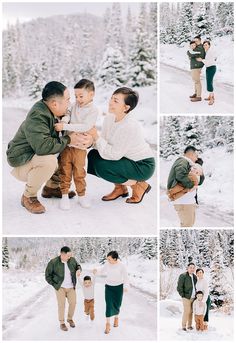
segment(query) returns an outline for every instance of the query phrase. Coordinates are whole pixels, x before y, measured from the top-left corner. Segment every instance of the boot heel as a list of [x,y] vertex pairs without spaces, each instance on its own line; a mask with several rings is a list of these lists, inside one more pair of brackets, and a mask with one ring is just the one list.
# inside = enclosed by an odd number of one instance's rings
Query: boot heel
[[148,187],[145,192],[146,193],[147,193],[151,190],[151,186],[149,184]]

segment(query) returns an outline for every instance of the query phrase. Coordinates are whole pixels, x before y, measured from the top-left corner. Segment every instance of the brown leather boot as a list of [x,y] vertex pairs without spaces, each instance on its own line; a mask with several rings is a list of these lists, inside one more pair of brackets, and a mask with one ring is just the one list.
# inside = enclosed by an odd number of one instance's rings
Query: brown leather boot
[[118,327],[119,325],[119,321],[118,317],[115,317],[114,320],[114,324],[113,325],[114,327]]
[[192,95],[188,97],[191,99],[196,97],[196,93],[195,93]]
[[[53,197],[58,198],[62,198],[62,194],[60,188],[60,187],[55,188],[51,188],[45,185],[42,190],[41,196],[45,198],[51,198]],[[77,195],[76,194],[74,191],[69,191],[68,196],[70,198],[72,198]]]
[[132,196],[125,201],[128,203],[135,203],[133,204],[139,203],[141,202],[146,192],[147,193],[150,191],[151,187],[147,182],[143,181],[140,182],[137,182],[135,185],[131,186],[132,190]]
[[200,97],[195,96],[197,97],[191,98],[192,103],[193,102],[197,102],[202,100],[202,98]]
[[105,334],[109,334],[110,332],[110,323],[106,323],[105,331],[104,332]]
[[214,104],[214,100],[215,100],[213,95],[211,95],[209,100],[208,105],[213,105]]
[[113,191],[109,194],[102,197],[102,200],[105,201],[111,201],[116,199],[121,196],[122,197],[127,197],[129,195],[127,187],[123,185],[119,184],[115,184],[115,187]]
[[23,193],[21,200],[21,205],[27,209],[30,212],[34,214],[40,214],[45,212],[46,210],[44,206],[38,201],[37,197],[31,197],[27,198]]
[[205,101],[209,101],[210,100],[210,96],[206,97],[208,98],[204,98]]
[[64,331],[68,331],[68,330],[67,326],[63,323],[64,324],[60,324],[60,329]]
[[73,320],[67,320],[68,324],[69,322],[70,327],[74,328],[75,326],[75,322],[74,324]]

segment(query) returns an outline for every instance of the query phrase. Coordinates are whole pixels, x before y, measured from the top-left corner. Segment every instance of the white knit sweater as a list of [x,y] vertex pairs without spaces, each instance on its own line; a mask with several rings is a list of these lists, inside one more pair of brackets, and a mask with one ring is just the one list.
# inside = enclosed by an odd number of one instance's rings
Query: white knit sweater
[[210,47],[208,51],[206,53],[205,59],[202,60],[202,61],[205,65],[206,67],[215,66],[216,64],[217,56],[215,52],[214,48]]
[[124,157],[134,161],[138,161],[144,159],[149,158],[154,156],[149,144],[145,141],[142,130],[140,124],[136,120],[132,118],[132,114],[126,115],[121,121],[117,122],[115,120],[115,116],[112,114],[108,114],[104,120],[101,135],[97,140],[95,146],[102,158],[109,160],[118,160]]
[[203,293],[203,301],[206,302],[209,294],[209,290],[208,281],[204,278],[202,279],[198,279],[196,285],[196,291],[202,291]]
[[108,285],[113,286],[117,286],[121,284],[123,284],[126,289],[129,285],[128,276],[126,268],[123,263],[118,260],[118,262],[114,264],[108,263],[107,261],[103,267],[97,270],[98,275],[104,275],[106,276],[105,283]]

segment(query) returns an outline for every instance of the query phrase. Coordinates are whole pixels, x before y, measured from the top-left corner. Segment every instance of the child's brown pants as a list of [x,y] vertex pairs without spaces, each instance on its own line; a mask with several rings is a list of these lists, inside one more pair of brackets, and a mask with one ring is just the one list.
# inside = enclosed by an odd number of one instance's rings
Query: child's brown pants
[[84,299],[84,312],[88,315],[90,315],[90,319],[93,320],[94,320],[95,317],[94,312],[94,299],[89,299],[91,300]]
[[199,330],[203,331],[204,329],[204,315],[195,315],[195,318],[196,330],[200,331]]
[[70,185],[72,180],[72,175],[75,184],[77,195],[81,196],[85,195],[86,183],[85,179],[86,175],[85,167],[85,163],[87,152],[86,150],[83,150],[72,147],[66,147],[61,153],[59,158],[60,178],[60,186],[62,194],[69,194]]

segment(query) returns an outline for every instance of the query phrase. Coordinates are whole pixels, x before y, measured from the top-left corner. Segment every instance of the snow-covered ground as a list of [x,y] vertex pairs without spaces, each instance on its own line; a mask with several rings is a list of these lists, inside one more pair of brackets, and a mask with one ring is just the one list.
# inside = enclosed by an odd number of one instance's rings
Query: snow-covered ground
[[[209,106],[205,100],[193,104],[188,97],[193,94],[193,83],[191,78],[189,61],[186,52],[188,48],[188,44],[180,47],[172,44],[162,44],[160,47],[160,59],[161,63],[160,70],[160,109],[161,113],[191,113],[195,114],[202,113],[218,113],[222,114],[227,113],[233,113],[234,107],[233,89],[234,81],[233,74],[234,76],[234,53],[233,49],[234,45],[232,39],[229,37],[219,37],[214,42],[214,46],[211,46],[219,52],[217,59],[217,72],[214,79],[215,91],[215,96],[216,100],[214,106]],[[203,67],[201,76],[203,89],[202,95],[203,99],[207,95],[205,73],[205,67]]]
[[187,342],[196,341],[234,341],[234,320],[233,315],[229,315],[217,312],[218,311],[210,311],[209,320],[209,330],[205,332],[198,332],[194,329],[193,331],[189,331],[185,332],[181,330],[182,306],[181,300],[175,300],[168,299],[160,301],[160,308],[159,331],[159,337],[161,341],[189,341]]
[[[195,226],[221,227],[226,226],[233,226],[233,219],[234,197],[233,191],[234,179],[233,155],[225,152],[225,147],[217,147],[203,152],[201,156],[204,162],[204,168],[205,180],[203,184],[198,187],[198,194],[199,206],[196,213],[196,221]],[[160,184],[161,188],[160,201],[160,227],[179,226],[178,218],[172,204],[168,200],[165,190],[170,169],[177,157],[174,157],[170,160],[160,159]]]
[[[101,201],[101,197],[109,192],[113,189],[113,185],[103,180],[90,175],[87,176],[87,191],[88,195],[91,199],[92,205],[91,209],[83,209],[77,204],[76,199],[71,200],[71,207],[70,211],[64,212],[59,209],[59,199],[44,199],[39,196],[39,200],[45,205],[47,212],[36,217],[25,210],[20,203],[20,199],[24,189],[24,184],[16,180],[10,173],[11,169],[7,163],[5,153],[8,142],[12,139],[20,124],[24,119],[33,102],[28,99],[23,98],[21,99],[3,99],[3,230],[4,234],[33,235],[44,235],[51,234],[70,235],[77,234],[84,235],[107,234],[156,234],[156,215],[157,197],[156,174],[148,181],[151,185],[152,189],[144,198],[140,204],[131,205],[125,203],[125,200],[120,198],[113,202],[105,202]],[[146,87],[148,88],[138,89],[140,96],[140,103],[133,115],[142,123],[147,141],[156,149],[156,102],[155,87]],[[100,90],[97,94],[97,103],[102,113],[106,111],[109,97],[111,96],[112,90],[107,90],[103,92]],[[104,116],[101,114],[96,125],[100,128]]]
[[[19,273],[14,270],[10,270],[3,273],[3,340],[20,340],[24,341],[31,340],[133,340],[157,340],[157,330],[156,286],[157,276],[156,260],[148,264],[143,261],[145,266],[142,270],[142,276],[140,276],[140,262],[134,257],[128,261],[128,266],[129,276],[132,269],[130,280],[131,286],[126,294],[124,294],[120,317],[120,326],[116,330],[113,327],[109,336],[104,334],[105,307],[104,292],[104,279],[98,276],[95,287],[95,320],[93,324],[86,320],[83,311],[83,300],[82,291],[79,285],[77,287],[77,305],[74,318],[77,327],[66,332],[62,332],[59,328],[57,316],[57,304],[54,289],[45,283],[43,272]],[[153,284],[152,288],[147,291],[145,285],[150,282],[150,274],[152,274]],[[95,265],[82,265],[83,273],[92,269]],[[28,296],[21,297],[22,282],[25,284],[25,294]],[[38,274],[37,282],[37,286],[30,281]],[[132,287],[134,278],[138,278],[142,280]],[[9,280],[12,284],[9,288]],[[11,299],[15,298],[15,303]]]

